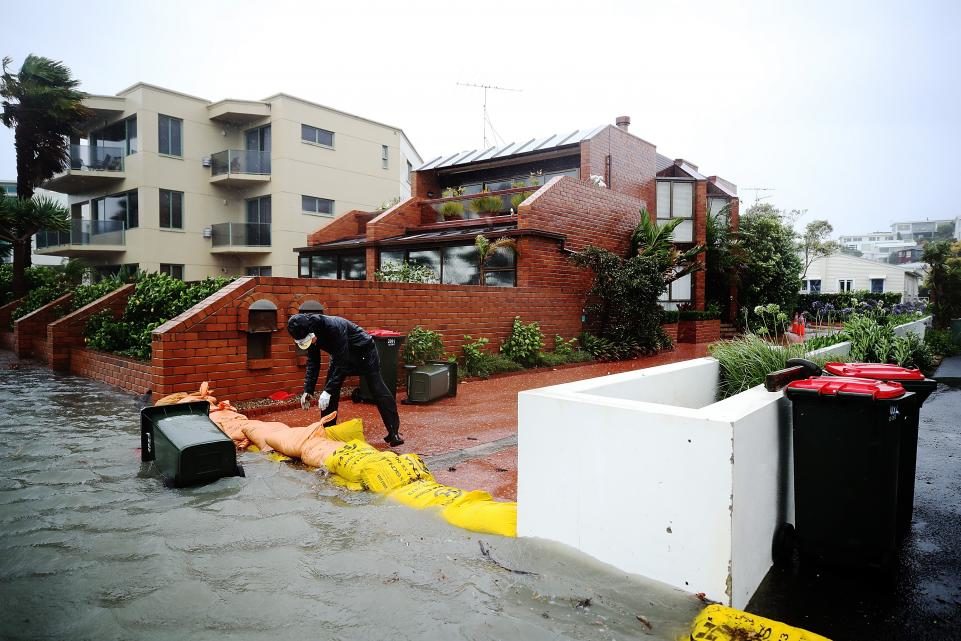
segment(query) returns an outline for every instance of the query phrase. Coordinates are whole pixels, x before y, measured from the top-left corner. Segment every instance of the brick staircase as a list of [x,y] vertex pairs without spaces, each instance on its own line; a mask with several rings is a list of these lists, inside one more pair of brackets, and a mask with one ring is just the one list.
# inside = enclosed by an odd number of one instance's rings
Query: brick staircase
[[729,340],[735,338],[738,334],[737,329],[733,323],[723,322],[722,320],[720,327],[720,336],[722,340]]

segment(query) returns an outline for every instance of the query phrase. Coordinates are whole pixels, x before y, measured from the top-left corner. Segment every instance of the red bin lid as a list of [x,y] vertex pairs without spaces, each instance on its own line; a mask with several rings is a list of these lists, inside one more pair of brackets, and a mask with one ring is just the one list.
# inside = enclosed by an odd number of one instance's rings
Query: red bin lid
[[834,362],[825,364],[824,369],[832,375],[891,381],[917,381],[926,379],[919,369],[906,368],[894,365],[874,363],[845,363]]
[[876,400],[881,400],[898,398],[905,394],[903,386],[896,382],[886,382],[863,378],[832,376],[821,376],[793,381],[787,385],[786,390],[814,393],[823,396],[854,395],[871,397]]
[[390,330],[384,329],[374,329],[372,330],[367,330],[367,333],[373,337],[380,338],[395,338],[405,336],[398,332]]

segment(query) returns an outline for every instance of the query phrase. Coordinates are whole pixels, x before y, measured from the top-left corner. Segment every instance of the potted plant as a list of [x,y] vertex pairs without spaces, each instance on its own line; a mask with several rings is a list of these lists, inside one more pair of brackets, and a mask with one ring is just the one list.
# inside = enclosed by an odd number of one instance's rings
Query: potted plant
[[[439,211],[444,221],[451,220],[458,220],[464,218],[464,208],[463,203],[456,201],[450,201],[442,204]],[[464,187],[448,187],[442,191],[442,198],[455,198],[463,196],[464,191]]]
[[483,189],[482,196],[471,201],[470,206],[471,210],[478,214],[495,214],[500,213],[503,209],[503,201],[501,196],[490,195],[489,189]]

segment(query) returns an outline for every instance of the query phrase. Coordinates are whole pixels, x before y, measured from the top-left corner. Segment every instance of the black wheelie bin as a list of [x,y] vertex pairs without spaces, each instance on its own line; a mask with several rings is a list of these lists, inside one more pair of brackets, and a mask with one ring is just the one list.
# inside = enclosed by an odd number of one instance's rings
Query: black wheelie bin
[[796,543],[802,567],[831,565],[879,570],[890,575],[896,567],[898,487],[901,443],[915,403],[914,395],[899,384],[861,378],[820,376],[791,382],[783,392],[792,403],[793,427],[795,520],[793,537]]
[[[384,382],[391,393],[396,395],[399,357],[399,351],[405,337],[404,335],[395,331],[380,329],[367,330],[374,341],[380,363],[380,369]],[[366,378],[361,377],[359,387],[352,392],[351,400],[355,402],[370,402],[374,400],[368,384]]]
[[893,365],[873,363],[831,363],[824,364],[824,370],[832,375],[865,378],[877,380],[898,382],[908,391],[914,393],[915,404],[905,425],[906,431],[902,438],[900,453],[898,502],[898,540],[903,540],[909,532],[913,512],[920,408],[937,386],[937,382],[924,376],[920,370]]

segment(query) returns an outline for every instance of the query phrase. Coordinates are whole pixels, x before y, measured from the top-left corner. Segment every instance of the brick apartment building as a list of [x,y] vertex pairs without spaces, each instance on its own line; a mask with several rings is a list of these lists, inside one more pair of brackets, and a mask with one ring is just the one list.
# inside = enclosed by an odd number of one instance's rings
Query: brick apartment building
[[[615,124],[434,158],[413,171],[411,198],[382,213],[352,211],[308,237],[308,246],[299,248],[299,277],[374,281],[374,272],[388,262],[406,261],[431,267],[441,284],[574,289],[585,292],[591,277],[571,264],[567,256],[592,244],[624,255],[642,207],[662,222],[677,217],[685,219],[676,229],[674,239],[680,247],[706,242],[706,216],[726,211],[735,225],[739,211],[735,185],[720,178],[700,174],[696,166],[682,159],[672,160],[657,153],[655,145],[628,132],[630,118],[620,117]],[[676,281],[662,297],[665,309],[688,303],[697,310],[705,307],[705,276],[698,273]],[[479,233],[491,239],[508,236],[517,242],[517,253],[504,249],[482,268],[473,241]]]

